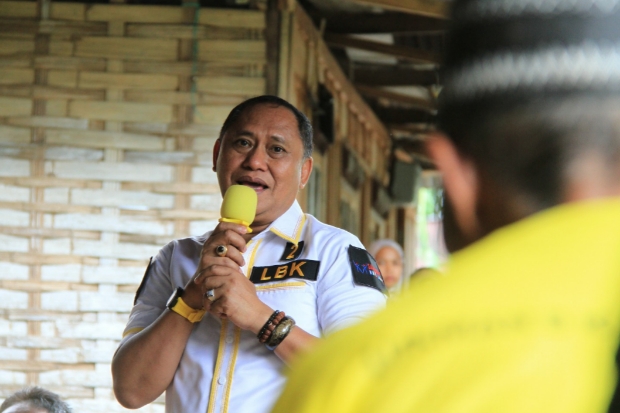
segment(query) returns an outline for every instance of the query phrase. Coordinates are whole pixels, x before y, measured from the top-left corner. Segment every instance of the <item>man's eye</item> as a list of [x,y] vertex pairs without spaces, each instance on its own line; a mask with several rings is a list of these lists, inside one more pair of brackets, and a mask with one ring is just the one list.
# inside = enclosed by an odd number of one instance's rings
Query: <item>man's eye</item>
[[246,146],[250,146],[250,142],[248,140],[244,139],[239,139],[237,142],[238,145],[241,146],[245,147]]
[[277,153],[281,153],[285,151],[284,148],[277,146],[273,148],[273,151]]

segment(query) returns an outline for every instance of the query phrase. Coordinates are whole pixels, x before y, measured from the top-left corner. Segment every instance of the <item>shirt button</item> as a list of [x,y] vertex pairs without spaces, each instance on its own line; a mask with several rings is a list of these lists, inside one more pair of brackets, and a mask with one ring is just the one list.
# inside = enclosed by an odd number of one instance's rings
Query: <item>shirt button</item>
[[218,378],[218,384],[220,385],[224,385],[226,383],[226,379],[225,377],[222,377]]
[[228,344],[234,343],[233,342],[233,338],[232,336],[228,336],[225,338],[225,342]]

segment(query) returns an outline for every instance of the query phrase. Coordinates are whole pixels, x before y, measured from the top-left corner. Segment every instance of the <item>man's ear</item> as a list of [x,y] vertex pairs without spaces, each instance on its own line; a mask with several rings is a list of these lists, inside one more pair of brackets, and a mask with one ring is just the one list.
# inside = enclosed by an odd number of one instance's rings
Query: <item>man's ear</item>
[[312,157],[308,157],[302,161],[301,173],[300,188],[301,189],[303,189],[307,183],[311,174],[313,167],[313,159]]
[[213,164],[212,169],[215,173],[216,170],[216,167],[217,161],[219,154],[221,146],[221,139],[217,139],[215,142],[213,150]]
[[478,193],[480,185],[477,168],[472,160],[458,151],[456,147],[450,139],[441,133],[434,133],[427,139],[426,146],[428,154],[442,174],[445,190],[451,204],[455,222],[467,242],[473,242],[481,236],[482,228],[476,213],[478,200]]

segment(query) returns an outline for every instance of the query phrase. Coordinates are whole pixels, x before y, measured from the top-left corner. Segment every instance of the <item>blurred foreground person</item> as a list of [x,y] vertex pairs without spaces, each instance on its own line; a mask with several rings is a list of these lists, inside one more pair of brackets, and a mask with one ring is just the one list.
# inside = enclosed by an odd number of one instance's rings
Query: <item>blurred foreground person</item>
[[395,241],[388,239],[381,239],[373,242],[367,251],[375,258],[385,284],[390,294],[396,294],[401,290],[403,283],[403,278],[404,254],[401,246]]
[[68,404],[61,400],[57,394],[39,387],[29,387],[21,390],[11,395],[0,406],[0,413],[71,413],[72,411]]
[[444,276],[412,286],[407,296],[359,326],[337,334],[297,365],[275,412],[367,412],[586,413],[616,411],[618,349],[620,333],[620,0],[455,0],[445,68],[445,83],[440,110],[440,133],[429,139],[428,150],[442,174],[460,239],[447,244],[465,247],[451,257]]

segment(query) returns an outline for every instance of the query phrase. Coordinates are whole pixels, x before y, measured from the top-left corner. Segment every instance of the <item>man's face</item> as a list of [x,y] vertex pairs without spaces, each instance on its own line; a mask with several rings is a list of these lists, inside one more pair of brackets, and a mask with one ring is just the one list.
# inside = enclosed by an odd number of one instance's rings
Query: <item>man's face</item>
[[260,104],[247,109],[216,144],[214,150],[214,163],[222,195],[233,184],[249,185],[257,192],[258,198],[257,212],[254,224],[258,226],[268,225],[285,212],[293,203],[299,189],[305,185],[312,169],[312,158],[303,159],[303,144],[299,133],[297,120],[294,114],[286,108],[265,104]]

